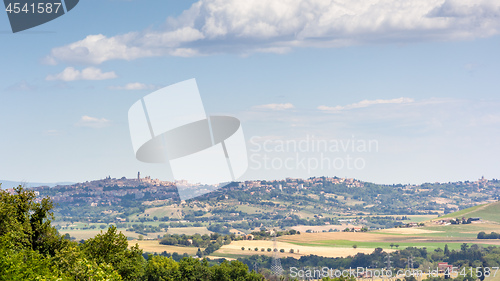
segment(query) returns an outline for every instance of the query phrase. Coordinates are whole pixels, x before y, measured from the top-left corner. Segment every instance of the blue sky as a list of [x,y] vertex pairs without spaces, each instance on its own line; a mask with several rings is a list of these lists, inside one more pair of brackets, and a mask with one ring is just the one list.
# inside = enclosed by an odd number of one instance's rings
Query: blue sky
[[[416,183],[442,181],[474,180],[480,177],[499,178],[500,138],[500,78],[500,4],[493,0],[469,1],[462,0],[416,1],[377,0],[361,4],[350,1],[288,0],[277,1],[255,0],[148,1],[84,0],[68,14],[44,25],[16,34],[11,33],[6,13],[0,12],[0,173],[0,179],[34,182],[83,181],[107,177],[134,177],[137,173],[163,179],[171,179],[167,165],[142,164],[135,159],[128,130],[127,111],[134,102],[158,88],[195,77],[207,112],[234,116],[241,119],[252,161],[245,179],[323,176],[353,177],[379,183]],[[276,148],[283,142],[296,143],[307,140],[343,143],[376,140],[378,147],[369,151],[283,151]],[[290,158],[316,161],[322,157],[346,162],[349,157],[359,160],[357,168],[286,167],[262,168],[264,156],[281,161]]]

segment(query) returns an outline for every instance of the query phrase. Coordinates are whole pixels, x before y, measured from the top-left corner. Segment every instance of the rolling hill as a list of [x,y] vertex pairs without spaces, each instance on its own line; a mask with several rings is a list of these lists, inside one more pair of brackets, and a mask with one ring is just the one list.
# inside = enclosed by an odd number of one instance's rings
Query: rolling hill
[[479,205],[452,213],[446,215],[439,218],[456,218],[467,217],[465,218],[474,217],[479,217],[483,220],[493,222],[500,223],[500,201],[491,203]]

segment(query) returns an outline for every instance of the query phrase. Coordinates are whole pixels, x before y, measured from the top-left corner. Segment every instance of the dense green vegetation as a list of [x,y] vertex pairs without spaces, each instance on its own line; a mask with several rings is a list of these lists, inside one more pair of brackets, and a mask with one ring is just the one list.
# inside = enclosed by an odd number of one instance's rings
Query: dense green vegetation
[[127,238],[113,226],[107,230],[81,243],[70,241],[66,235],[61,236],[51,224],[53,206],[51,200],[47,198],[37,200],[34,192],[18,187],[13,195],[0,190],[0,280],[124,280],[225,280],[263,280],[262,276],[254,272],[249,272],[247,266],[239,261],[225,262],[210,266],[206,260],[201,261],[187,256],[178,262],[170,258],[159,256],[144,258],[142,251],[136,246],[129,248]]

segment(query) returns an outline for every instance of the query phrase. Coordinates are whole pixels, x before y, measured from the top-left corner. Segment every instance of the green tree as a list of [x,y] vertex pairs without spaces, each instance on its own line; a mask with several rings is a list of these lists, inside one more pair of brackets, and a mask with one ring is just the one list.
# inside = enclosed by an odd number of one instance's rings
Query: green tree
[[98,264],[94,261],[85,256],[81,248],[74,243],[71,247],[66,248],[57,253],[53,259],[54,262],[57,266],[61,275],[66,277],[71,280],[99,280],[120,281],[122,279],[118,272],[114,269],[112,265],[105,263]]
[[201,258],[203,255],[203,253],[199,247],[196,254],[196,255]]
[[164,257],[160,256],[153,256],[155,257],[150,257],[147,263],[145,273],[145,277],[147,281],[175,281],[180,280],[179,264],[171,258]]
[[210,270],[208,266],[208,263],[204,258],[202,262],[198,260],[191,257],[184,257],[179,263],[179,269],[181,276],[181,280],[192,281],[200,281],[211,280],[212,275]]
[[0,280],[4,281],[19,280],[34,280],[38,278],[42,280],[58,280],[59,275],[53,268],[49,259],[48,259],[39,253],[30,249],[13,249],[9,247],[10,245],[1,236],[0,247]]
[[16,193],[12,194],[0,190],[0,280],[73,280],[118,281],[123,280],[110,264],[103,263],[99,265],[95,262],[87,259],[75,242],[69,241],[67,235],[61,237],[55,228],[51,225],[53,203],[48,197],[36,202],[36,197],[33,191],[26,190],[20,186],[14,189]]
[[450,253],[449,248],[447,244],[445,244],[444,251],[444,255],[449,256]]
[[53,256],[59,250],[68,245],[69,241],[62,238],[51,224],[53,203],[49,198],[44,198],[38,203],[34,192],[27,190],[21,186],[14,188],[15,193],[12,195],[4,191],[0,191],[0,236],[5,238],[13,247],[29,248],[46,256]]
[[129,249],[127,238],[121,233],[117,233],[117,230],[115,226],[111,226],[105,233],[102,232],[94,237],[89,239],[83,244],[82,249],[86,256],[94,260],[98,264],[107,263],[105,264],[110,264],[117,270],[124,280],[139,280],[144,274],[145,261],[142,255],[142,250],[140,250],[137,244]]
[[468,248],[469,247],[467,243],[463,243],[461,246],[461,251],[464,253],[466,253]]
[[262,275],[258,274],[253,271],[249,273],[247,265],[239,261],[235,260],[230,262],[226,261],[223,262],[219,265],[212,266],[210,269],[212,272],[212,279],[210,280],[217,281],[227,281],[238,280],[245,281],[243,280],[253,281],[262,280]]

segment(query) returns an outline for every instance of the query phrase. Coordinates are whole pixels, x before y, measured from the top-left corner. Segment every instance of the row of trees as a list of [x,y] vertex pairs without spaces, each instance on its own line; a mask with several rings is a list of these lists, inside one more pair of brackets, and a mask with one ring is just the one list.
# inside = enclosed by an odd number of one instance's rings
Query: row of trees
[[[260,231],[255,231],[250,233],[255,236],[254,237],[253,239],[256,240],[268,239],[274,236],[274,231],[266,230],[266,228],[261,228]],[[290,230],[280,231],[276,231],[276,237],[279,237],[285,235],[299,235],[300,233],[301,232],[293,229]]]
[[486,234],[483,230],[482,232],[479,232],[477,236],[477,239],[500,239],[500,234],[499,234],[495,232],[491,232],[490,234]]
[[167,234],[160,240],[160,244],[164,245],[183,246],[187,246],[207,248],[212,244],[218,244],[219,246],[226,245],[230,244],[232,240],[238,240],[235,234],[225,235],[221,235],[217,233],[212,233],[209,235],[207,234],[203,235],[197,234],[191,235]]

